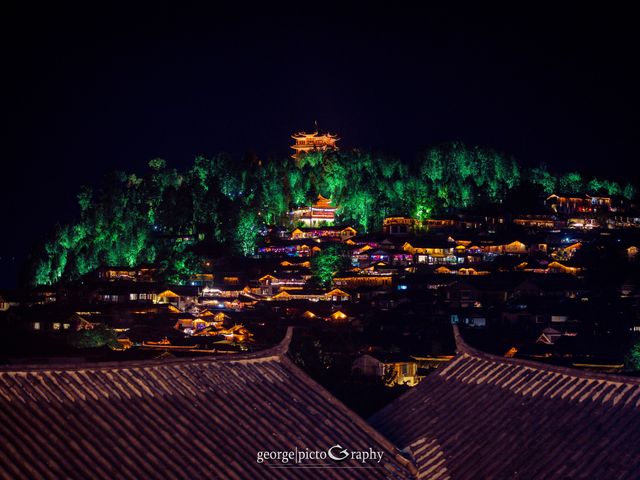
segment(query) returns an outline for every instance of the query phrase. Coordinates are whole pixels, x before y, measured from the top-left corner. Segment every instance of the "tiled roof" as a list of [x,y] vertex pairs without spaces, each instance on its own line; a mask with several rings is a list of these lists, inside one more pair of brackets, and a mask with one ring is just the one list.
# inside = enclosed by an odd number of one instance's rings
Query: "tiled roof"
[[507,359],[478,352],[464,344],[456,327],[457,357],[445,367],[430,375],[415,388],[374,415],[370,422],[398,446],[412,453],[418,469],[418,478],[487,479],[593,479],[640,478],[640,379],[591,373],[515,359]]
[[[187,478],[318,478],[320,472],[324,478],[412,478],[413,465],[398,454],[393,445],[301,371],[285,354],[292,334],[290,329],[282,344],[263,352],[233,356],[52,367],[23,367],[0,370],[0,478],[132,478],[182,479]],[[273,468],[256,462],[257,452],[308,448],[324,450],[338,443],[351,450],[383,450],[384,456],[380,465],[364,468],[354,460],[348,460],[331,469]],[[343,468],[354,462],[361,468]]]

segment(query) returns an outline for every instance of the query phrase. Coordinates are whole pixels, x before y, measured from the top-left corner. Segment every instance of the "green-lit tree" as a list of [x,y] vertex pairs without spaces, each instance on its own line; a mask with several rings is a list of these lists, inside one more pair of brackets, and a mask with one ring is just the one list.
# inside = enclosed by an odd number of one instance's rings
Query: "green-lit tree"
[[529,180],[532,184],[540,186],[544,192],[548,195],[555,193],[557,186],[557,180],[555,176],[550,173],[547,168],[544,164],[539,167],[531,169],[529,173]]
[[636,189],[631,183],[627,183],[624,188],[622,194],[626,199],[631,200],[635,198],[636,194]]
[[627,354],[625,358],[625,364],[627,369],[634,371],[640,371],[640,340],[631,347]]
[[334,274],[343,269],[347,268],[349,264],[346,250],[343,245],[336,244],[327,247],[315,255],[311,260],[311,269],[314,279],[319,285],[326,286],[331,284]]
[[91,329],[85,329],[70,333],[67,339],[68,343],[73,347],[78,348],[98,348],[106,346],[113,347],[117,347],[119,345],[115,331],[102,324],[100,324]]
[[257,243],[260,233],[260,224],[258,215],[255,210],[245,209],[240,212],[235,236],[237,248],[240,253],[245,256],[249,256],[255,254]]
[[565,174],[559,178],[559,186],[562,193],[567,194],[578,194],[584,192],[584,186],[581,174],[578,172],[570,172]]

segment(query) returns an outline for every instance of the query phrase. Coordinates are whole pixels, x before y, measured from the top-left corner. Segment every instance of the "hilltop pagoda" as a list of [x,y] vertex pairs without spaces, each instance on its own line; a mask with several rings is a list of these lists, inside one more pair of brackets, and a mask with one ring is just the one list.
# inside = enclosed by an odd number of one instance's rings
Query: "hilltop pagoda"
[[313,151],[320,151],[333,150],[337,149],[336,143],[339,139],[337,135],[326,132],[322,132],[317,129],[313,133],[299,132],[290,136],[295,140],[295,144],[290,147],[296,152],[291,156],[296,160],[298,160],[301,154]]

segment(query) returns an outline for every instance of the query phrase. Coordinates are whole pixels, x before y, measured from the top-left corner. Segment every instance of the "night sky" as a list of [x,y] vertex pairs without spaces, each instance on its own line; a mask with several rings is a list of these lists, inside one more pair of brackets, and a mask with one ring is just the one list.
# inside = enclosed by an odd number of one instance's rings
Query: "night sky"
[[523,11],[522,5],[505,8],[396,10],[364,4],[357,8],[313,2],[303,9],[304,2],[283,11],[244,9],[229,11],[176,8],[158,2],[147,10],[84,11],[56,4],[44,10],[33,5],[6,7],[0,16],[2,59],[2,154],[0,286],[12,286],[30,248],[49,233],[56,221],[69,221],[76,213],[76,194],[82,184],[98,184],[105,173],[116,170],[142,173],[150,159],[160,156],[177,168],[189,166],[195,154],[212,155],[223,150],[239,157],[250,150],[262,157],[289,155],[290,133],[313,128],[314,119],[324,129],[340,134],[342,148],[361,147],[412,160],[425,145],[455,140],[489,146],[511,154],[529,166],[544,162],[553,170],[577,170],[620,180],[637,177],[638,87],[638,32],[632,11],[542,8]]

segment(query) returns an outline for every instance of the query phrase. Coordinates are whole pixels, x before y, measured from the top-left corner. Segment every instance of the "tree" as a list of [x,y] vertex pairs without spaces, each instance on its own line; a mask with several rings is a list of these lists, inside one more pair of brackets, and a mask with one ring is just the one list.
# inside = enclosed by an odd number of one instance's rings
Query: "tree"
[[172,244],[171,248],[166,248],[159,263],[162,267],[163,279],[169,283],[180,285],[185,284],[191,275],[197,273],[200,265],[198,257],[189,249],[189,245],[184,242]]
[[625,358],[625,365],[629,370],[640,371],[640,340],[631,347],[627,354]]
[[166,161],[160,158],[156,158],[151,160],[150,160],[148,164],[150,168],[154,170],[154,171],[158,171],[163,170],[166,166]]
[[595,177],[587,184],[587,189],[589,193],[593,194],[597,194],[600,193],[603,188],[603,181]]
[[67,340],[70,345],[76,348],[97,348],[105,346],[118,346],[119,344],[115,331],[102,324],[100,324],[91,329],[85,329],[74,332],[70,334]]
[[256,211],[252,209],[245,209],[240,212],[235,236],[236,244],[238,250],[242,255],[247,256],[255,254],[258,238],[260,233],[258,217]]
[[539,185],[548,196],[554,193],[557,187],[557,179],[548,171],[546,166],[544,164],[539,167],[531,169],[529,173],[529,179],[531,183],[535,185]]
[[345,268],[350,264],[346,255],[346,249],[341,245],[331,245],[312,257],[311,264],[311,270],[314,278],[317,283],[323,286],[327,286],[331,284],[334,274],[340,270]]
[[627,183],[624,188],[622,193],[625,198],[629,200],[633,200],[634,199],[636,194],[636,190],[634,186],[632,184],[628,183]]
[[562,193],[566,193],[573,194],[582,193],[584,187],[581,174],[578,172],[569,172],[560,177],[559,181],[559,185]]
[[613,181],[609,180],[605,180],[603,183],[604,188],[608,195],[619,195],[622,193],[622,189],[619,184],[618,182]]
[[81,212],[82,215],[86,214],[87,211],[91,205],[92,197],[93,193],[91,188],[87,186],[83,186],[77,196]]

